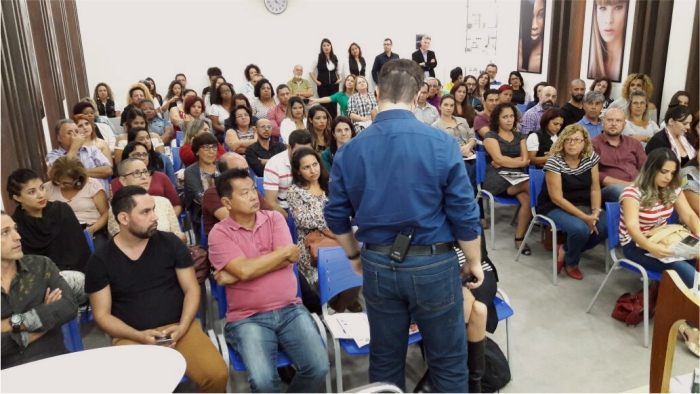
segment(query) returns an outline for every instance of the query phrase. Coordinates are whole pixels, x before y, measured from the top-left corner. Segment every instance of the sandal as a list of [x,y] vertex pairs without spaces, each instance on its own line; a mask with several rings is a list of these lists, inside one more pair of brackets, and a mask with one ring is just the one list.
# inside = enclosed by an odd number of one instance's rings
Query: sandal
[[[522,249],[521,254],[529,256],[531,255],[531,250],[527,244],[525,244]],[[521,243],[524,241],[524,237],[519,238],[515,237],[514,239],[515,245],[515,249],[518,250],[520,249],[520,245],[518,245],[518,242],[522,242]]]
[[682,323],[679,327],[678,331],[683,338],[685,342],[686,347],[694,354],[700,358],[700,333],[698,329],[691,327],[686,323]]

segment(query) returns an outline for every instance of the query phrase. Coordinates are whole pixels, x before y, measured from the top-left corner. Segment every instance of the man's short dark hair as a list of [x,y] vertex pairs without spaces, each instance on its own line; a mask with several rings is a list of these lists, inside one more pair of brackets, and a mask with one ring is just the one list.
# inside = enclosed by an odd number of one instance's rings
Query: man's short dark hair
[[389,41],[393,46],[393,42],[390,38],[386,38],[382,41]]
[[450,78],[452,82],[456,81],[458,77],[463,75],[463,71],[462,71],[461,67],[456,67],[450,71]]
[[215,185],[217,193],[220,198],[227,197],[231,198],[233,191],[233,186],[231,180],[234,179],[239,179],[250,178],[249,171],[241,169],[229,169],[218,176],[215,181]]
[[186,79],[187,79],[184,73],[178,73],[177,75],[176,73],[175,79],[177,79],[177,77],[182,76]]
[[311,135],[308,130],[303,129],[299,129],[292,132],[289,137],[288,143],[291,149],[298,145],[311,145],[313,142]]
[[500,94],[498,90],[496,89],[487,89],[483,96],[484,100],[487,100],[488,96],[494,94],[498,96]]
[[497,65],[493,63],[489,63],[486,67],[487,70],[489,67],[493,67],[497,69],[498,69],[498,66]]
[[285,84],[281,84],[276,87],[276,92],[279,96],[279,92],[284,89],[289,89],[289,86]]
[[117,191],[112,198],[111,205],[115,219],[119,223],[118,216],[121,212],[130,213],[136,205],[136,202],[133,196],[144,195],[148,195],[147,191],[142,187],[138,186],[125,186]]
[[222,74],[222,72],[220,68],[216,67],[210,67],[209,69],[208,67],[207,73],[208,77],[219,76],[223,75]]
[[419,91],[420,87],[424,80],[424,75],[422,69],[414,61],[407,59],[399,59],[397,60],[392,60],[385,64],[382,68],[378,78],[378,83],[380,100],[395,103],[412,103],[415,96]]

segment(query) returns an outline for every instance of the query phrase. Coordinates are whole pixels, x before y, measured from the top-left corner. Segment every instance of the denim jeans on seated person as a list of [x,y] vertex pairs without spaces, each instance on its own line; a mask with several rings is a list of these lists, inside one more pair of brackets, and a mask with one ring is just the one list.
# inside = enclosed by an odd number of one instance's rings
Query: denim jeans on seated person
[[234,348],[246,367],[249,383],[253,392],[280,392],[280,380],[276,365],[278,349],[282,349],[293,363],[296,374],[289,387],[287,392],[299,392],[316,393],[322,385],[329,370],[329,364],[327,352],[322,343],[317,327],[306,309],[299,303],[271,311],[259,313],[239,321],[227,323],[225,327],[226,341]]
[[[558,230],[563,230],[567,235],[567,240],[564,246],[565,256],[565,262],[567,266],[574,267],[578,267],[582,253],[593,248],[601,242],[607,239],[607,218],[604,210],[600,215],[596,227],[598,234],[590,232],[588,225],[583,221],[575,216],[557,207],[546,215],[555,222]],[[612,235],[617,237],[617,234]]]
[[619,198],[623,190],[627,186],[617,184],[613,184],[602,188],[601,191],[601,196],[603,204],[607,202],[619,202]]
[[363,294],[366,302],[371,334],[369,378],[371,383],[384,382],[393,384],[405,391],[405,366],[408,342],[408,331],[411,319],[415,320],[422,335],[428,367],[431,371],[433,389],[437,392],[468,392],[468,379],[466,338],[459,264],[454,251],[432,256],[407,256],[403,263],[398,263],[390,259],[387,254],[366,250],[362,250]]
[[671,263],[664,263],[657,259],[646,255],[647,251],[638,247],[633,240],[622,247],[624,256],[628,259],[640,265],[646,269],[658,272],[661,272],[665,270],[673,270],[677,272],[680,278],[688,288],[692,288],[695,274],[695,261],[693,260],[679,261]]

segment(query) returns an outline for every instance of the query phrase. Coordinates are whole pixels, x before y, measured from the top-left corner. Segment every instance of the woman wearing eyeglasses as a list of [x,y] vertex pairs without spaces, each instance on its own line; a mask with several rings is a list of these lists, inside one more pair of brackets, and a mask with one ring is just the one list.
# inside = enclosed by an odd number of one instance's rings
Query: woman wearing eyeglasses
[[243,106],[237,106],[231,114],[229,120],[234,127],[226,131],[225,143],[231,151],[245,156],[245,151],[247,147],[257,142],[257,135],[255,131],[255,126],[252,122],[252,112],[250,108]]
[[147,130],[145,128],[137,127],[130,130],[128,134],[127,140],[129,143],[135,141],[140,142],[146,146],[148,150],[148,168],[154,171],[163,172],[170,180],[174,187],[177,187],[177,181],[174,174],[174,170],[172,162],[168,156],[163,153],[157,151],[153,148],[152,141]]
[[93,237],[96,247],[108,241],[108,234],[104,231],[107,223],[107,217],[109,210],[106,194],[100,183],[95,178],[89,178],[85,168],[77,157],[63,156],[56,160],[49,173],[50,181],[43,184],[49,201],[61,201],[69,205],[83,228],[88,230]]
[[185,169],[185,187],[184,206],[192,216],[192,220],[197,226],[196,234],[200,233],[198,228],[201,220],[201,204],[204,193],[207,189],[214,186],[214,180],[219,174],[216,164],[216,156],[218,148],[218,142],[212,134],[208,133],[194,138],[192,145],[192,149],[196,156],[198,161]]
[[599,156],[594,152],[589,135],[581,125],[575,124],[566,127],[561,133],[551,149],[551,154],[544,167],[546,181],[538,198],[537,213],[546,215],[554,221],[557,227],[567,233],[567,242],[559,248],[557,262],[557,274],[565,267],[567,275],[579,281],[584,278],[578,267],[582,253],[594,247],[607,238],[607,227],[606,216],[602,213],[598,166]]

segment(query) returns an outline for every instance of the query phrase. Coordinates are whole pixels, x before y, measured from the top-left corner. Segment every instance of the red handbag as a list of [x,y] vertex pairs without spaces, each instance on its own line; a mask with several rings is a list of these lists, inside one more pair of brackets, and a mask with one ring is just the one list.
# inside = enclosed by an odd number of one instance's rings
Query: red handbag
[[[643,290],[640,290],[633,294],[629,293],[625,293],[618,298],[611,316],[615,319],[626,323],[626,326],[636,326],[643,321],[644,306],[643,303]],[[650,286],[649,302],[650,306],[649,314],[649,318],[653,318],[655,311],[655,298],[654,289]]]

